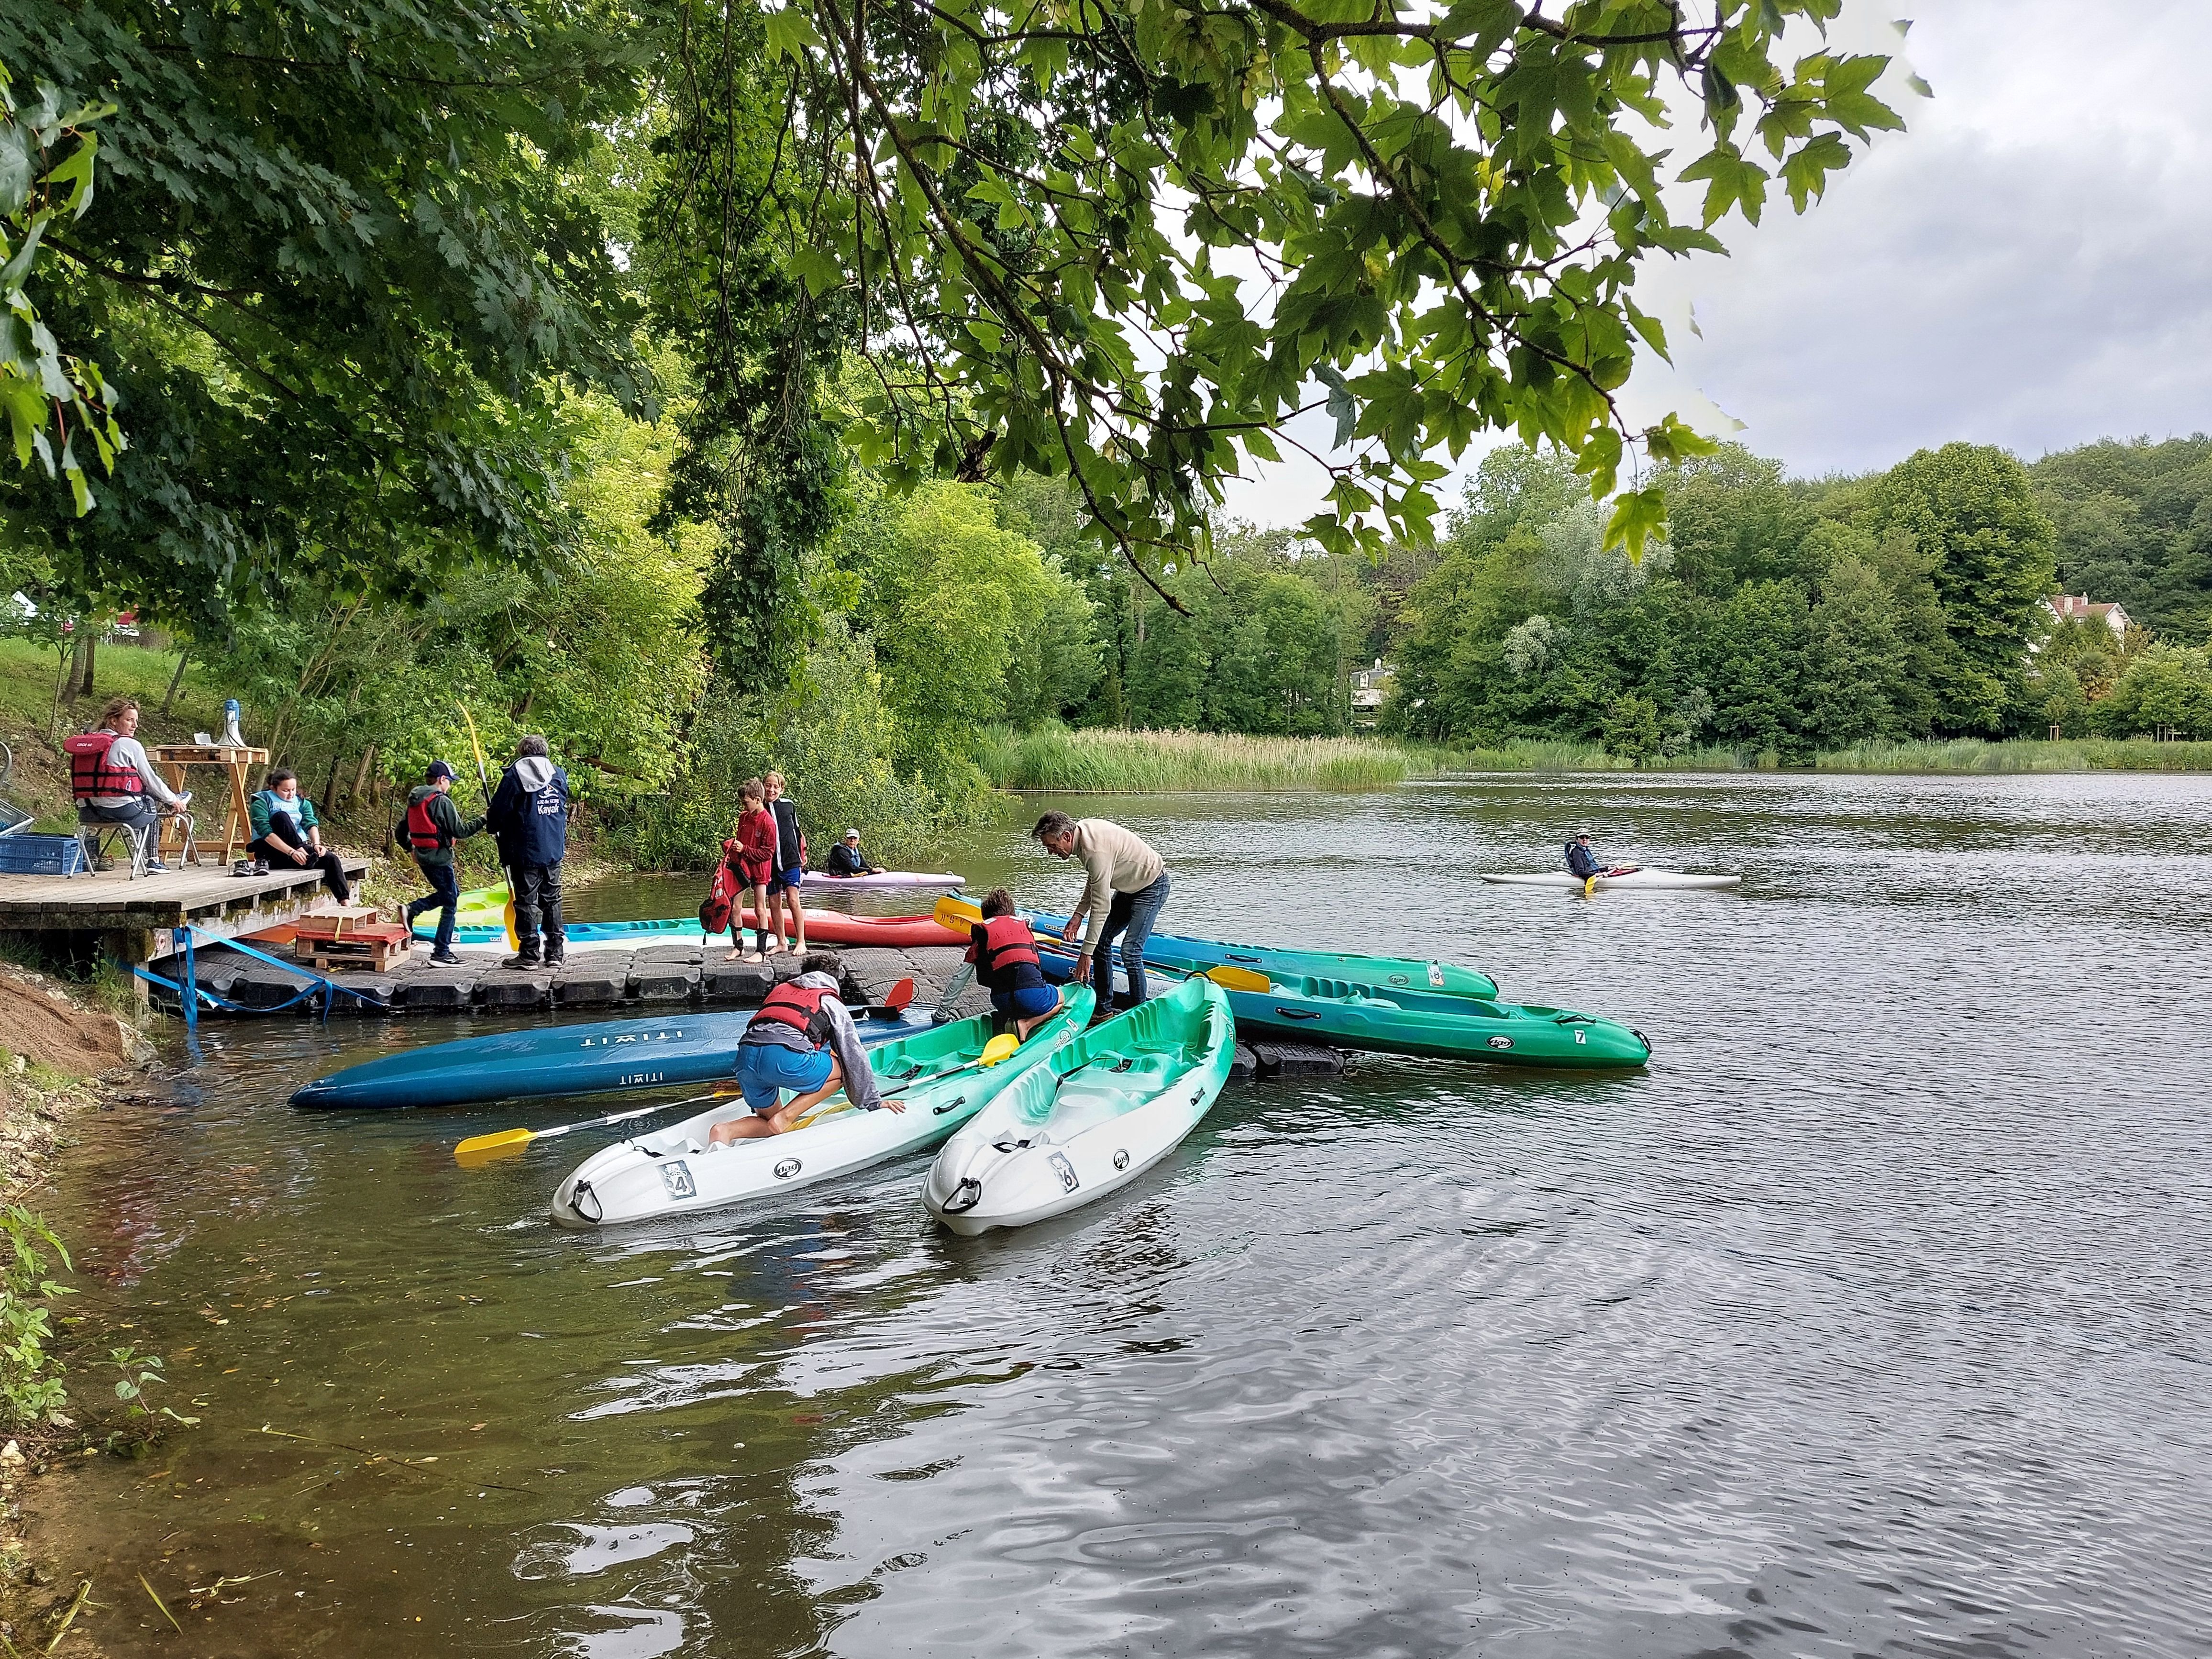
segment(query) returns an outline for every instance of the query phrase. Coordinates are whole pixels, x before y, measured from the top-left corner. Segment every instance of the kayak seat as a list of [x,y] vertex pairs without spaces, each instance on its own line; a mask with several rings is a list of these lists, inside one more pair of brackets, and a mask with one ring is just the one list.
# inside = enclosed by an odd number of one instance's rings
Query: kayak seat
[[1374,994],[1372,988],[1356,982],[1332,977],[1309,975],[1298,981],[1297,994],[1309,1000],[1330,1001],[1346,1006],[1371,1006],[1396,1010],[1402,1006],[1392,999]]

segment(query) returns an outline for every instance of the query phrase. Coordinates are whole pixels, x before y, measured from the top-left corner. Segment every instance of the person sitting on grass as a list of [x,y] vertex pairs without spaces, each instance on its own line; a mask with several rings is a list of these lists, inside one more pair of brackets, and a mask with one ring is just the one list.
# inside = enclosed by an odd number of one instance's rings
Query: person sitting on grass
[[257,863],[256,873],[266,873],[271,865],[314,866],[320,870],[325,888],[340,904],[350,902],[351,890],[338,855],[325,847],[320,836],[319,823],[313,802],[301,793],[295,772],[280,767],[269,774],[263,788],[249,800],[249,819],[253,838],[246,848]]
[[[715,1124],[708,1133],[710,1145],[788,1133],[811,1110],[842,1089],[856,1109],[904,1112],[904,1101],[882,1097],[850,1012],[839,997],[842,963],[833,952],[813,952],[803,957],[799,975],[773,988],[750,1020],[739,1042],[733,1072],[751,1115]],[[785,1089],[797,1091],[787,1103],[781,1098]]]
[[881,873],[881,868],[868,860],[862,850],[860,833],[857,827],[847,830],[842,842],[831,848],[828,855],[824,873],[833,878],[850,878],[858,876]]
[[1015,905],[1007,890],[1000,886],[985,896],[980,906],[983,921],[973,928],[966,959],[975,965],[977,981],[991,992],[994,1011],[1002,1023],[1010,1020],[1018,1040],[1024,1041],[1033,1030],[1061,1009],[1063,1000],[1060,988],[1047,981],[1042,971],[1036,938],[1029,924],[1015,914]]

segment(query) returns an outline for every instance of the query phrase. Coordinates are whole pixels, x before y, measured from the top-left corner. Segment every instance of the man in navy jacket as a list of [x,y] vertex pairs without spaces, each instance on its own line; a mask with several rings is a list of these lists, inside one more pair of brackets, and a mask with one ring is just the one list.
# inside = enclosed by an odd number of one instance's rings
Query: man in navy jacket
[[551,763],[546,738],[532,734],[519,741],[514,762],[507,769],[489,805],[484,824],[494,835],[508,875],[520,952],[505,964],[514,968],[534,968],[541,963],[540,921],[543,917],[543,963],[556,966],[565,958],[565,937],[561,907],[560,865],[565,854],[565,827],[571,801],[566,773]]

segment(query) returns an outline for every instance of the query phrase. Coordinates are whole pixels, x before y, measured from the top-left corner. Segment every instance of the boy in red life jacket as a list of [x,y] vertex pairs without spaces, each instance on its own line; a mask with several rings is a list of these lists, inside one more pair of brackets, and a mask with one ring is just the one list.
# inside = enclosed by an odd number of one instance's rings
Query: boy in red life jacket
[[756,952],[748,957],[743,951],[741,920],[733,919],[730,960],[764,961],[770,932],[775,933],[779,951],[783,948],[780,921],[770,911],[767,887],[775,876],[780,831],[775,816],[765,806],[765,787],[761,779],[750,779],[739,786],[740,812],[732,842],[725,843],[726,856],[734,863],[756,919]]
[[[739,1042],[733,1072],[752,1115],[714,1125],[708,1139],[716,1144],[786,1133],[814,1108],[842,1087],[855,1109],[903,1113],[904,1101],[882,1097],[850,1013],[838,997],[842,964],[835,953],[814,952],[803,958],[799,975],[773,988],[754,1015]],[[787,1103],[779,1103],[786,1089],[798,1091]]]
[[1009,892],[1003,887],[993,890],[981,902],[982,922],[972,929],[966,960],[975,964],[977,981],[991,991],[994,1011],[1003,1018],[1012,1017],[1018,1040],[1025,1040],[1034,1028],[1061,1008],[1061,992],[1042,975],[1035,936],[1028,923],[1013,914],[1015,907]]
[[424,783],[411,789],[401,835],[433,891],[407,904],[403,914],[410,927],[420,915],[434,909],[440,912],[431,961],[446,966],[459,963],[452,948],[459,890],[451,849],[454,842],[480,832],[485,825],[483,817],[464,818],[449,798],[454,775],[452,766],[440,759],[426,767]]

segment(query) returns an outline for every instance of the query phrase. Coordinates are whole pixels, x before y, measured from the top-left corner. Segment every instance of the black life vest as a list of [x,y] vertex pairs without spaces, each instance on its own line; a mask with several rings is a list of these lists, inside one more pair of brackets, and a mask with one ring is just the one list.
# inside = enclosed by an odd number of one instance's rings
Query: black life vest
[[[781,1024],[802,1032],[813,1048],[819,1048],[828,1042],[832,1030],[830,1018],[823,1004],[836,994],[823,988],[800,987],[787,981],[771,989],[751,1020],[741,1042],[766,1041],[763,1025]],[[763,1032],[757,1040],[755,1032]]]
[[1025,964],[1042,978],[1041,963],[1033,934],[1028,923],[1017,915],[1006,915],[986,920],[975,928],[977,976],[988,985],[994,985],[1000,972]]
[[445,849],[452,844],[447,831],[430,816],[430,803],[439,798],[434,792],[418,799],[410,799],[406,814],[406,835],[410,848],[417,852]]
[[104,729],[65,738],[62,746],[70,757],[73,794],[79,802],[94,796],[139,795],[144,792],[143,781],[135,768],[116,768],[110,763],[109,756],[118,734]]

